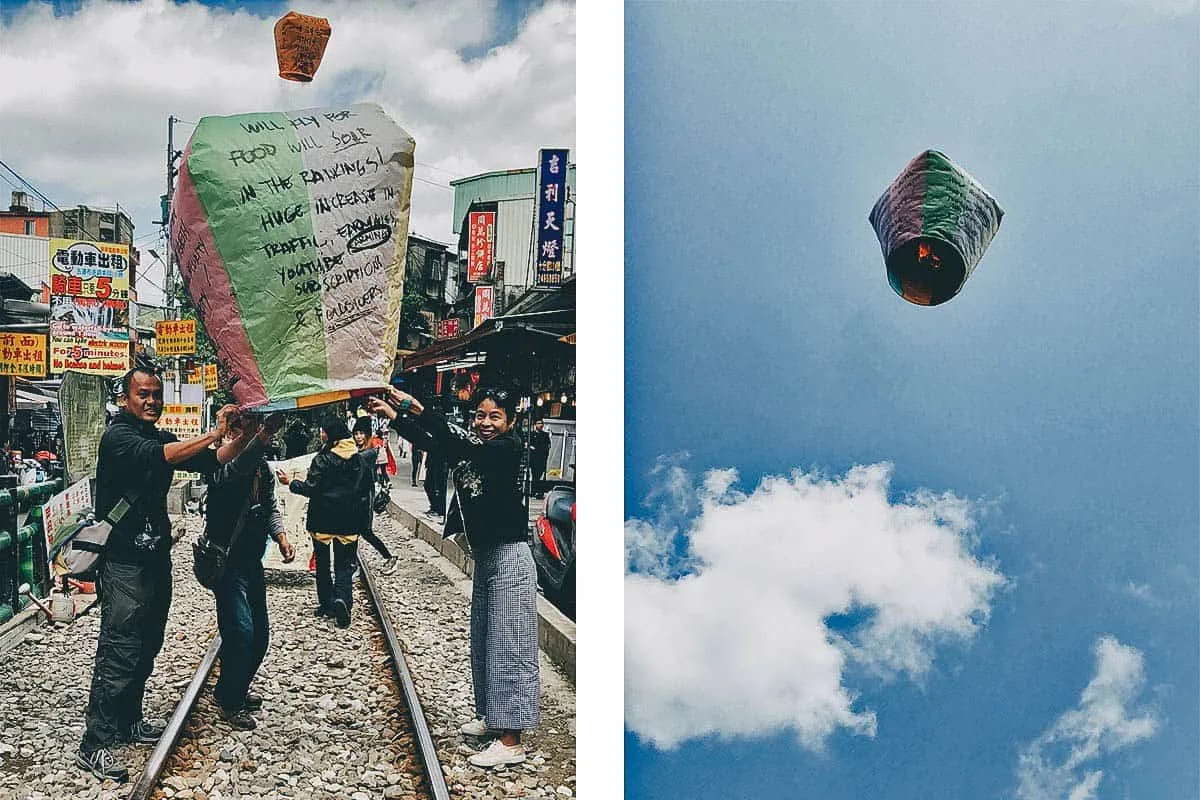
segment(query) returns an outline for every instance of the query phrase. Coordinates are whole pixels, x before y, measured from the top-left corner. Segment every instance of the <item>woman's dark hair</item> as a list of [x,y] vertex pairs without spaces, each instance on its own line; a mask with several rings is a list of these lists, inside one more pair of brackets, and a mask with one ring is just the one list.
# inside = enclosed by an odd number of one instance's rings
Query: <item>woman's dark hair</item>
[[352,433],[362,432],[369,437],[374,433],[370,417],[358,417],[355,423]]
[[478,389],[472,399],[471,408],[476,410],[484,400],[490,399],[500,408],[504,410],[510,423],[515,420],[517,397],[515,392],[507,389],[488,387]]
[[327,438],[326,447],[332,447],[338,440],[349,438],[350,434],[347,429],[345,419],[336,417],[327,417],[320,423],[320,427],[325,433]]

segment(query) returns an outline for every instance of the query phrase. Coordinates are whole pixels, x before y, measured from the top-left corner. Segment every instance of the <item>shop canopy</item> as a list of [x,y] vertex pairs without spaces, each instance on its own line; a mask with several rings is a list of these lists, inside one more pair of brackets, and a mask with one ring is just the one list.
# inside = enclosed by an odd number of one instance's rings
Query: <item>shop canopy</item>
[[563,343],[560,339],[575,332],[575,309],[568,309],[512,315],[489,319],[467,333],[455,338],[438,342],[404,357],[402,369],[408,371],[456,360],[468,352],[486,352],[503,349],[509,351],[524,348],[537,352],[548,352],[552,349],[569,349],[571,345]]

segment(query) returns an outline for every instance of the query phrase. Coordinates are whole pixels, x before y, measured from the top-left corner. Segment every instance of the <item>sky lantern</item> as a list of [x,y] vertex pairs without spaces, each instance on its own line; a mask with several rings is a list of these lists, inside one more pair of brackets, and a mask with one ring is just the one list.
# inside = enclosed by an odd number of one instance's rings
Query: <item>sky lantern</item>
[[285,79],[300,82],[311,82],[319,66],[331,33],[331,27],[327,19],[297,13],[290,11],[277,21],[274,30],[279,76]]
[[373,103],[337,107],[201,118],[182,158],[171,220],[171,240],[186,290],[233,381],[232,390],[242,408],[274,409],[305,408],[385,389],[393,372],[401,307],[415,148],[414,139]]
[[901,297],[916,305],[933,306],[946,302],[958,293],[980,260],[999,227],[1003,212],[995,200],[975,179],[938,150],[927,150],[909,163],[874,205],[869,218],[882,247],[889,284]]

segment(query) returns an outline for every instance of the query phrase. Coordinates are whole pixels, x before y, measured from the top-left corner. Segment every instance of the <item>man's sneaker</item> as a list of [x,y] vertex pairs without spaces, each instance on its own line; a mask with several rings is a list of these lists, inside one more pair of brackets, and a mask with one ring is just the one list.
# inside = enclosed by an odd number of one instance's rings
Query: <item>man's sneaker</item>
[[142,718],[132,725],[126,732],[123,738],[127,742],[134,743],[151,744],[157,742],[165,731],[165,725],[161,725],[150,723]]
[[75,758],[76,765],[90,772],[101,780],[113,780],[120,783],[126,782],[129,776],[128,769],[117,763],[110,749],[102,748],[89,753],[82,750],[77,751]]
[[314,613],[316,617],[334,617],[334,612],[332,606],[318,605]]
[[383,575],[391,575],[396,571],[398,564],[398,556],[393,555],[386,559],[379,572]]
[[234,728],[240,730],[252,730],[256,728],[257,724],[247,709],[243,708],[233,709],[226,708],[218,705],[218,712],[221,718],[227,722]]
[[510,746],[504,745],[501,740],[496,739],[485,749],[469,757],[468,761],[475,766],[487,768],[497,766],[518,764],[525,761],[526,755],[524,747],[520,743]]
[[351,618],[349,609],[345,601],[339,598],[333,601],[333,608],[337,626],[344,629],[350,625]]
[[263,699],[261,696],[251,692],[247,692],[244,699],[242,707],[244,709],[251,712],[260,710],[263,705]]
[[461,726],[460,731],[463,735],[479,737],[494,736],[499,734],[499,730],[488,727],[483,719],[479,718],[470,721]]

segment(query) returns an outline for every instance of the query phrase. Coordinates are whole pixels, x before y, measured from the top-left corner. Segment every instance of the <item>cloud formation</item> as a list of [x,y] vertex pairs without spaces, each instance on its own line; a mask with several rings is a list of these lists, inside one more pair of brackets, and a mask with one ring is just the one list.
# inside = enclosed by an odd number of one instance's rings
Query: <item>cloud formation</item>
[[705,736],[754,737],[791,729],[802,745],[818,751],[837,729],[873,737],[878,722],[873,711],[856,707],[857,692],[844,684],[851,664],[879,678],[918,677],[930,670],[938,643],[971,639],[989,614],[991,596],[1005,581],[997,567],[974,554],[977,506],[950,493],[919,491],[897,500],[889,497],[891,465],[857,466],[841,477],[831,478],[796,470],[788,476],[769,476],[748,494],[738,490],[736,469],[710,470],[697,482],[677,460],[665,459],[655,468],[657,485],[649,500],[653,519],[629,519],[626,524],[626,723],[631,730],[660,749]]
[[1138,649],[1122,644],[1110,636],[1102,636],[1093,646],[1097,672],[1083,691],[1078,706],[1065,712],[1044,732],[1021,751],[1018,766],[1017,800],[1095,800],[1104,772],[1095,766],[1101,758],[1127,748],[1154,735],[1160,726],[1153,709],[1132,707],[1145,686],[1144,658]]
[[[263,19],[246,12],[156,0],[134,3],[86,0],[78,12],[57,18],[49,4],[29,3],[0,32],[0,156],[60,205],[120,206],[132,212],[138,238],[155,233],[159,195],[165,191],[166,118],[171,115],[193,122],[204,116],[376,101],[416,139],[418,163],[412,201],[411,231],[440,241],[451,242],[452,179],[481,172],[534,166],[539,146],[575,146],[575,4],[551,0],[529,11],[511,41],[497,43],[476,59],[462,55],[493,43],[500,20],[495,0],[398,3],[386,0],[311,0],[303,12],[329,18],[334,30],[315,81],[305,85],[278,79],[273,36],[274,17]],[[192,130],[186,124],[175,129],[181,150]]]

